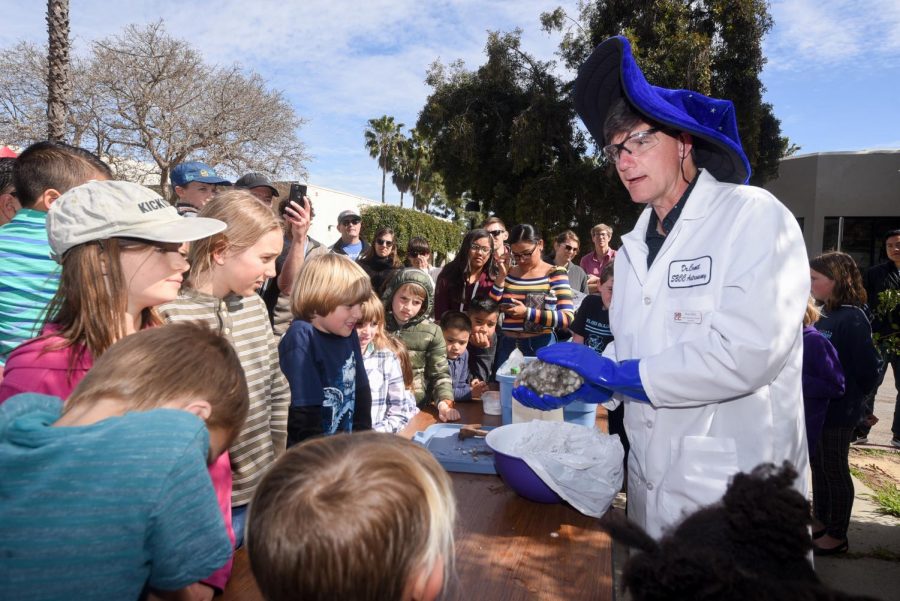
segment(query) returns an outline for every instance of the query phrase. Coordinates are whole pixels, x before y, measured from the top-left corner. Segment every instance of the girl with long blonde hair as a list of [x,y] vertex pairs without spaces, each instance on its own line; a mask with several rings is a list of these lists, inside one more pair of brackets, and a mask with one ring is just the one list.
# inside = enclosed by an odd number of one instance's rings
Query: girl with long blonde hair
[[372,428],[378,431],[396,433],[403,429],[418,411],[413,390],[413,375],[408,353],[405,344],[397,338],[388,334],[385,328],[385,316],[384,307],[377,294],[373,292],[369,298],[361,304],[362,315],[356,327],[367,375],[372,395]]
[[[199,217],[214,218],[227,224],[226,230],[192,244],[189,255],[191,270],[178,299],[159,307],[160,313],[167,322],[200,321],[227,337],[235,348],[246,376],[250,399],[250,408],[244,427],[229,448],[233,485],[231,496],[233,522],[238,547],[242,541],[247,506],[259,481],[267,468],[286,447],[287,431],[287,415],[290,398],[288,387],[279,367],[277,346],[264,302],[256,292],[267,279],[275,276],[275,261],[282,249],[283,241],[281,227],[272,211],[247,191],[237,190],[217,194],[199,213]],[[186,377],[203,377],[203,374],[190,374]]]

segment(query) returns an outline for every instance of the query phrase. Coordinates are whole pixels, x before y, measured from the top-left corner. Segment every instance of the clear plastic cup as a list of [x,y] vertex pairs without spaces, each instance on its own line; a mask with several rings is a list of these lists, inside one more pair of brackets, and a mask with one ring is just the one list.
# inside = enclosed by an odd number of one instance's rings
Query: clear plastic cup
[[501,415],[502,409],[501,411],[500,391],[489,391],[491,390],[482,392],[483,412],[487,415]]

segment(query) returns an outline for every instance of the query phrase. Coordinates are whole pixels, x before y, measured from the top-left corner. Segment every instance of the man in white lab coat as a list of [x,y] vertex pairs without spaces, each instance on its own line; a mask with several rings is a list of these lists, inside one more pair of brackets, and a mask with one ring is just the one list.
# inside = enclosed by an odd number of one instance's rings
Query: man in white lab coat
[[540,359],[569,367],[585,377],[585,386],[570,397],[539,396],[521,387],[513,392],[518,400],[541,409],[559,406],[576,398],[625,404],[625,426],[630,442],[627,515],[657,538],[684,515],[721,498],[732,475],[765,462],[789,462],[798,470],[797,488],[805,494],[808,468],[801,384],[802,352],[802,320],[809,291],[809,268],[801,231],[791,213],[766,190],[745,185],[751,170],[741,147],[732,103],[683,90],[669,90],[649,85],[634,60],[627,39],[618,36],[601,43],[579,71],[575,86],[576,109],[635,202],[647,205],[617,254],[610,319],[615,341],[601,357],[587,347],[568,343],[549,346],[537,354]]

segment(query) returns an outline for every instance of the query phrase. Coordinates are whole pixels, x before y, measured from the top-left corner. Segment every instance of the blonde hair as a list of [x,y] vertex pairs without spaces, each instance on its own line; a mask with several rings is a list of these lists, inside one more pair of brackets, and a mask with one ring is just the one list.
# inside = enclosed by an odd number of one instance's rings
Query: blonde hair
[[331,313],[337,306],[363,303],[372,293],[370,278],[360,266],[346,256],[333,253],[319,255],[306,261],[301,269],[291,294],[291,311],[295,317],[309,322],[316,315],[323,317]]
[[601,223],[596,225],[591,228],[590,233],[591,237],[593,237],[595,233],[602,231],[607,231],[611,238],[613,232],[612,228],[605,224]]
[[821,311],[818,307],[814,299],[810,296],[807,305],[803,320],[804,327],[809,326],[817,322],[821,317]]
[[[208,427],[220,427],[228,433],[229,441],[238,434],[244,423],[248,412],[249,396],[243,369],[234,348],[226,338],[210,330],[207,325],[197,322],[181,322],[148,329],[126,336],[114,344],[95,363],[75,389],[65,405],[63,415],[77,407],[108,399],[120,401],[131,410],[146,411],[176,400],[198,399],[209,402],[212,410],[206,422]],[[185,375],[202,373],[204,377],[191,377]]]
[[214,254],[225,253],[237,254],[253,246],[266,234],[274,230],[281,231],[281,227],[274,213],[246,190],[233,190],[216,194],[197,215],[217,219],[226,223],[227,227],[224,231],[191,244],[188,258],[191,265],[187,284],[196,287],[198,281],[209,276],[214,264]]
[[247,542],[252,572],[267,601],[293,600],[320,601],[339,599],[359,601],[399,600],[414,577],[444,561],[445,584],[453,572],[455,503],[451,480],[429,451],[401,437],[374,432],[318,438],[290,448],[269,471],[258,486],[253,499],[247,529]]
[[414,378],[411,360],[406,346],[402,340],[388,333],[385,328],[386,324],[386,318],[384,306],[377,294],[373,291],[367,299],[362,302],[360,324],[374,323],[377,327],[372,342],[376,350],[389,350],[397,356],[403,376],[405,389],[414,391]]

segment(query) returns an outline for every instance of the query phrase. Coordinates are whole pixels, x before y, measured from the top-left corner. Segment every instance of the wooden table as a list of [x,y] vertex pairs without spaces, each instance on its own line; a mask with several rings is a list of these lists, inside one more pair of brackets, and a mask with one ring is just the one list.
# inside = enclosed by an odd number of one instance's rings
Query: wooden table
[[[567,505],[538,504],[524,499],[508,488],[498,476],[451,473],[458,509],[456,537],[456,579],[449,584],[446,599],[490,601],[547,600],[611,600],[613,596],[611,542],[607,534],[599,529],[598,520],[583,515]],[[245,549],[236,552],[233,575],[221,601],[262,601],[251,575]],[[500,417],[482,415],[481,403],[459,404],[463,423],[481,423],[487,426],[500,425]],[[434,423],[434,415],[423,412],[416,416],[401,434],[408,437]]]

